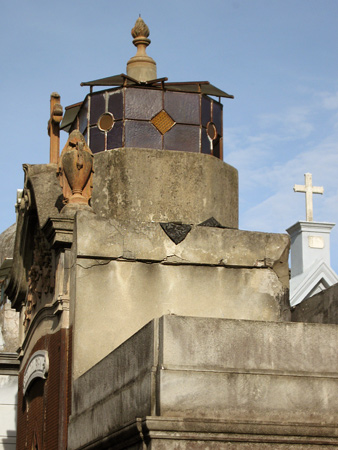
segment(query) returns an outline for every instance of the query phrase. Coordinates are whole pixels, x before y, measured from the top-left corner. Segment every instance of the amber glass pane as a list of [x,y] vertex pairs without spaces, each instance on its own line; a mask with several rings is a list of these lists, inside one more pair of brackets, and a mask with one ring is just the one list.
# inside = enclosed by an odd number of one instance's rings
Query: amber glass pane
[[123,146],[122,143],[123,123],[122,121],[117,121],[119,122],[115,122],[114,126],[107,134],[107,147],[108,151],[110,149],[119,148]]
[[216,139],[218,133],[215,125],[213,122],[209,122],[207,125],[206,130],[209,138],[212,140]]
[[100,94],[91,94],[90,105],[90,125],[92,125],[96,124],[99,118],[105,111],[105,97],[103,93],[98,93]]
[[185,124],[200,124],[200,107],[199,109],[200,96],[198,93],[194,94],[166,91],[164,99],[164,110],[172,117],[175,122]]
[[223,135],[222,124],[222,105],[219,103],[214,101],[213,104],[213,121],[216,127],[217,131],[217,133],[221,136]]
[[199,152],[199,127],[197,126],[176,124],[176,125],[164,135],[164,149],[169,150],[176,150],[192,152]]
[[92,127],[91,129],[90,127],[90,143],[89,147],[93,153],[97,153],[105,150],[105,133],[101,131],[96,127]]
[[202,144],[201,152],[205,154],[211,154],[211,145],[210,140],[209,140],[207,135],[206,130],[205,128],[202,128]]
[[211,122],[211,100],[208,98],[204,96],[202,96],[201,107],[201,117],[202,125],[205,127],[210,120]]
[[170,117],[166,111],[162,110],[152,118],[150,122],[154,125],[157,130],[163,135],[171,129],[175,124],[175,123],[171,117]]
[[112,114],[110,113],[105,113],[101,115],[98,121],[98,128],[102,131],[110,131],[114,124],[114,118]]
[[127,88],[125,92],[125,119],[138,119],[149,120],[157,113],[162,109],[162,92],[158,90],[149,89],[143,88]]
[[151,148],[162,149],[162,138],[160,133],[152,124],[148,122],[138,121],[125,121],[125,147],[138,147]]
[[123,118],[123,94],[122,89],[118,91],[111,93],[109,93],[108,106],[108,112],[112,113],[116,121]]

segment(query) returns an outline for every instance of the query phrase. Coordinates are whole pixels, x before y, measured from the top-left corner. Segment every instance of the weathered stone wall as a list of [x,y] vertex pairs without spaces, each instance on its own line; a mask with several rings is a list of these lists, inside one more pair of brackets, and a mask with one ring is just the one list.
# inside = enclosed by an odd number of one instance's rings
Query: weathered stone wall
[[71,357],[70,346],[71,338],[69,330],[63,329],[53,334],[45,335],[37,341],[31,352],[26,355],[27,359],[38,350],[47,350],[49,358],[49,371],[46,380],[36,378],[24,396],[23,391],[23,378],[26,364],[22,365],[19,375],[18,410],[18,428],[17,449],[22,450],[29,448],[66,449],[67,443],[68,416],[70,412],[71,392]]
[[19,344],[19,314],[15,310],[10,307],[10,303],[5,303],[0,309],[0,351],[9,352],[16,352],[18,348]]
[[82,211],[77,213],[75,229],[75,243],[72,249],[73,254],[71,296],[74,300],[73,322],[74,326],[74,378],[78,377],[151,320],[165,314],[277,321],[289,319],[288,288],[288,268],[287,259],[289,244],[289,236],[207,227],[193,226],[185,239],[176,246],[157,223],[128,223],[102,219],[91,213]]
[[16,224],[13,224],[3,232],[0,235],[0,265],[2,264],[5,258],[13,258],[14,245],[16,228]]
[[336,350],[338,327],[331,325],[305,324],[184,317],[171,315],[154,320],[74,382],[74,404],[70,422],[69,449],[135,448],[136,443],[144,442],[147,448],[176,449],[201,448],[220,449],[279,448],[303,450],[322,448],[333,448],[338,445],[337,433],[338,409],[338,358]]
[[294,308],[292,311],[292,322],[305,322],[329,324],[338,324],[338,283],[329,288],[305,300]]
[[106,218],[112,218],[124,221],[157,222],[177,222],[198,224],[213,216],[224,227],[238,228],[238,174],[236,169],[212,156],[203,154],[136,148],[122,148],[99,153],[95,155],[94,162],[93,194],[92,201],[93,210],[100,216]]

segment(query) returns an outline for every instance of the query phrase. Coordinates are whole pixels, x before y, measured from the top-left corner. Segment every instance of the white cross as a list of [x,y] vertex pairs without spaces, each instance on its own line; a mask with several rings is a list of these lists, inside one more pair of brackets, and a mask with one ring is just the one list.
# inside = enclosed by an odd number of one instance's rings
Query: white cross
[[302,192],[306,194],[306,221],[313,221],[313,199],[312,195],[315,194],[322,194],[324,193],[324,189],[325,188],[321,187],[312,186],[312,174],[308,173],[304,174],[305,181],[305,185],[294,185],[294,188],[293,188],[295,192]]

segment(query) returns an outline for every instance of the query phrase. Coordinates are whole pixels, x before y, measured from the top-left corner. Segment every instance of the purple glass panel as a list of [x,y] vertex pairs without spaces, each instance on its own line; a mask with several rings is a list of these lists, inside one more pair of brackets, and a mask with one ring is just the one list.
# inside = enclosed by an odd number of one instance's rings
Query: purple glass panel
[[221,137],[223,134],[222,113],[222,105],[219,103],[215,101],[213,103],[213,121],[216,127],[217,131],[217,132]]
[[176,125],[164,135],[164,150],[175,150],[191,152],[199,152],[199,136],[200,130],[198,126],[176,124]]
[[89,146],[88,140],[87,129],[85,129],[83,133],[84,138],[88,146]]
[[77,119],[75,119],[69,130],[69,134],[73,131],[77,129]]
[[123,123],[122,121],[117,121],[119,122],[115,122],[113,127],[107,134],[107,150],[122,147]]
[[220,139],[218,138],[217,137],[215,141],[214,139],[213,146],[213,154],[215,157],[220,158]]
[[79,123],[79,130],[83,135],[84,130],[87,128],[88,124],[88,97],[85,102],[83,104],[80,110],[78,115]]
[[156,90],[143,88],[127,88],[125,92],[125,119],[137,119],[150,120],[154,116],[160,111],[162,110],[162,93],[160,90]]
[[206,130],[205,128],[202,128],[202,139],[201,148],[201,152],[205,154],[211,154],[211,149],[210,140],[209,140],[207,135]]
[[108,105],[108,112],[112,113],[116,121],[123,118],[123,94],[122,90],[118,90],[120,91],[113,92],[109,94]]
[[167,91],[164,97],[164,109],[177,123],[188,124],[194,124],[199,125],[200,121],[200,94],[194,94],[177,92]]
[[128,147],[153,148],[158,149],[162,149],[162,138],[160,133],[151,123],[142,121],[125,121],[125,146]]
[[92,152],[93,153],[97,153],[105,150],[105,133],[101,131],[96,127],[91,127],[90,130],[90,144],[89,146]]
[[202,96],[201,109],[201,118],[202,126],[206,127],[207,123],[211,121],[211,100],[208,98],[204,96]]
[[103,93],[100,93],[96,94],[91,94],[90,105],[90,125],[92,125],[96,124],[99,118],[105,111],[105,94]]

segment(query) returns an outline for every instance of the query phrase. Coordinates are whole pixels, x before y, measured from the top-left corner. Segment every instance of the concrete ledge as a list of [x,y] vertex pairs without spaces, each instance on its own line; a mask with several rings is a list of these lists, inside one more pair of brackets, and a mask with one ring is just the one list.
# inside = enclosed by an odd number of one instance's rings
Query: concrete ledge
[[[205,449],[206,440],[210,449],[227,449],[227,442],[235,445],[229,448],[247,449],[254,444],[259,448],[316,448],[321,445],[338,446],[338,358],[336,349],[338,327],[331,325],[264,322],[186,317],[170,315],[152,321],[113,352],[74,382],[74,399],[69,430],[69,449],[110,448],[134,448],[135,442],[152,441],[152,448],[187,449],[188,442],[196,448]],[[141,417],[135,423],[132,417]]]
[[338,444],[338,439],[335,435],[335,429],[318,424],[316,436],[311,436],[314,427],[303,427],[298,424],[290,425],[281,425],[270,423],[250,423],[231,421],[219,421],[206,419],[202,421],[178,418],[174,417],[165,418],[149,416],[142,418],[138,418],[133,422],[115,432],[109,434],[103,439],[78,448],[77,450],[120,449],[138,449],[143,445],[149,446],[153,449],[187,450],[191,448],[203,450],[208,449],[214,450],[251,449],[279,449],[284,450],[289,449],[306,450],[313,449],[334,448]]
[[285,234],[266,233],[208,227],[194,226],[183,241],[178,246],[167,236],[158,223],[130,222],[105,219],[86,211],[79,211],[76,216],[77,252],[77,257],[103,258],[140,261],[159,262],[166,264],[192,264],[234,267],[265,268],[273,268],[285,287],[289,287],[288,253],[289,249],[289,237]]

